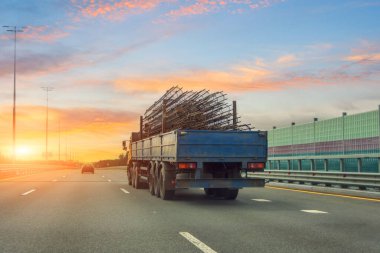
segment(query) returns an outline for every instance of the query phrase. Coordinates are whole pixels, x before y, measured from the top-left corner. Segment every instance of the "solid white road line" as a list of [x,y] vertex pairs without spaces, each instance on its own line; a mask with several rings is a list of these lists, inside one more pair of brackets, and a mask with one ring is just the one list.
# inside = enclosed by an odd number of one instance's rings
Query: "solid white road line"
[[179,232],[179,234],[185,238],[195,246],[201,250],[202,252],[207,253],[218,253],[212,249],[202,242],[189,233],[187,232]]
[[129,192],[125,189],[124,188],[120,188],[120,190],[127,194],[131,193]]
[[32,189],[28,191],[21,194],[23,196],[25,196],[35,191],[35,189]]
[[271,200],[261,199],[252,199],[253,201],[262,202],[273,202]]
[[309,213],[318,214],[326,214],[329,212],[326,212],[318,210],[302,210],[300,211]]

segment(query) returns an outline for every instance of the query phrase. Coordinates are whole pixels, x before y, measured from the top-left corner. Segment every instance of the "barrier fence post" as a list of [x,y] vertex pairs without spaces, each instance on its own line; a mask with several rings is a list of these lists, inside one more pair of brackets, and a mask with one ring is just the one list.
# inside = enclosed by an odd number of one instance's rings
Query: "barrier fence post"
[[328,159],[324,159],[324,170],[327,171],[328,171]]
[[363,159],[359,158],[357,160],[357,170],[358,172],[362,172],[362,160]]

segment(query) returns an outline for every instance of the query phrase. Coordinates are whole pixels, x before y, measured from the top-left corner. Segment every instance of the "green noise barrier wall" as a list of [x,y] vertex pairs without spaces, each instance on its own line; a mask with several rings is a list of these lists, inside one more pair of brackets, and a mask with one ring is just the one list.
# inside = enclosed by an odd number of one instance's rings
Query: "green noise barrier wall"
[[356,172],[379,172],[380,140],[380,106],[378,110],[350,115],[344,114],[340,117],[312,122],[298,125],[293,124],[289,127],[275,129],[268,131],[268,169],[295,170],[320,170]]

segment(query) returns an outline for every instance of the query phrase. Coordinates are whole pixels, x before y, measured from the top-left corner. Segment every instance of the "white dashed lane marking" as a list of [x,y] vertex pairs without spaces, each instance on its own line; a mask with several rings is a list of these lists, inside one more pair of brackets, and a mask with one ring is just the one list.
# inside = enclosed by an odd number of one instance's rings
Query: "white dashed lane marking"
[[271,202],[271,200],[263,199],[252,199],[253,201],[262,202]]
[[303,212],[315,214],[326,214],[329,212],[326,212],[318,210],[300,210]]
[[120,188],[120,190],[127,194],[131,193],[130,192],[123,188]]
[[21,194],[23,196],[25,196],[35,191],[35,189],[32,189],[28,191]]
[[186,239],[203,252],[206,253],[218,253],[212,249],[201,241],[189,233],[187,232],[180,232],[178,233]]

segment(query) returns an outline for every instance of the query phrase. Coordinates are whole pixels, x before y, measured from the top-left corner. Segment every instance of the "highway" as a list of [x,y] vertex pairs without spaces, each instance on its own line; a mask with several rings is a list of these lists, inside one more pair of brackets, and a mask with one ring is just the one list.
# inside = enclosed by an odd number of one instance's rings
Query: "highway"
[[97,169],[94,174],[81,174],[79,170],[60,170],[46,171],[36,174],[0,180],[0,252],[157,252],[309,252],[380,252],[380,201],[330,196],[278,189],[269,187],[257,189],[242,189],[236,201],[207,199],[201,189],[177,191],[174,201],[164,201],[150,195],[147,190],[137,190],[128,185],[125,172],[121,170],[105,170]]

